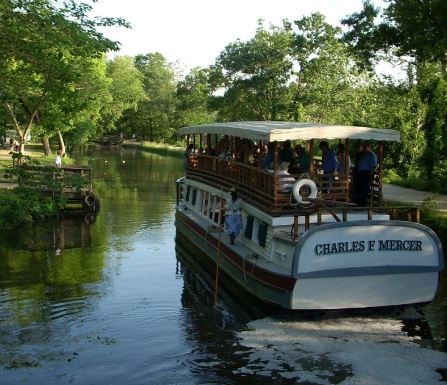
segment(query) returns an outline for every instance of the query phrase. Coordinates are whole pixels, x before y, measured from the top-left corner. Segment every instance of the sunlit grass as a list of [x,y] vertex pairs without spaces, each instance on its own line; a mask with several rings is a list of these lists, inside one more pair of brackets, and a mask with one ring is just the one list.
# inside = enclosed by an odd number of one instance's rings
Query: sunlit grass
[[181,156],[185,149],[182,147],[176,145],[172,145],[161,143],[146,141],[135,142],[127,141],[123,143],[123,147],[136,147],[144,151],[148,151],[160,154],[168,154],[176,156]]

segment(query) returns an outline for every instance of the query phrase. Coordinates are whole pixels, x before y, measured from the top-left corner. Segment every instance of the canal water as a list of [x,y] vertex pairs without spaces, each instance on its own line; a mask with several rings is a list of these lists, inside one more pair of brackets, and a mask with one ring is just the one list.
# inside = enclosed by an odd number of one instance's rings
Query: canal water
[[447,375],[447,292],[444,277],[436,301],[424,307],[422,316],[414,311],[396,315],[380,312],[333,312],[310,314],[265,310],[244,301],[243,293],[231,296],[219,287],[219,303],[214,307],[213,277],[191,265],[193,253],[187,244],[177,244],[174,224],[175,180],[182,175],[182,158],[145,153],[134,149],[106,148],[81,154],[79,161],[94,166],[94,190],[100,198],[101,208],[98,217],[67,217],[18,230],[0,240],[0,384],[64,385],[231,384],[352,384],[366,385],[391,384],[439,384]]

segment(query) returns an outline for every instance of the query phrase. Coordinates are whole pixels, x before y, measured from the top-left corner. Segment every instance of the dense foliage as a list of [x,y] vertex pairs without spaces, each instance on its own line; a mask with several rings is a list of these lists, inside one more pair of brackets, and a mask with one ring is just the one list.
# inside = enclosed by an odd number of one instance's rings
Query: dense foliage
[[19,190],[4,190],[0,189],[0,231],[5,232],[25,223],[30,223],[36,220],[44,219],[45,217],[57,215],[63,207],[63,202],[57,199],[42,199],[39,192],[25,189]]
[[[0,111],[0,128],[12,124],[22,144],[28,133],[45,144],[48,152],[48,139],[71,145],[97,139],[103,134],[120,134],[126,138],[173,143],[182,139],[176,135],[180,126],[223,120],[291,120],[363,125],[396,129],[401,132],[402,142],[387,148],[387,167],[392,170],[390,177],[417,180],[420,186],[446,192],[447,186],[447,35],[446,26],[447,8],[445,0],[410,1],[406,0],[387,0],[385,9],[376,8],[371,1],[365,0],[362,9],[343,20],[345,29],[328,24],[322,14],[313,14],[297,20],[286,20],[279,26],[267,26],[260,20],[253,37],[246,41],[230,41],[210,68],[195,68],[185,75],[159,52],[107,59],[105,53],[118,48],[118,43],[109,40],[97,31],[99,25],[126,25],[125,21],[118,19],[92,19],[88,16],[92,6],[74,1],[57,2],[53,0],[5,0],[0,3],[0,39],[9,43],[0,45],[0,102],[5,108]],[[377,74],[375,70],[384,62],[404,70],[399,77],[388,77]]]

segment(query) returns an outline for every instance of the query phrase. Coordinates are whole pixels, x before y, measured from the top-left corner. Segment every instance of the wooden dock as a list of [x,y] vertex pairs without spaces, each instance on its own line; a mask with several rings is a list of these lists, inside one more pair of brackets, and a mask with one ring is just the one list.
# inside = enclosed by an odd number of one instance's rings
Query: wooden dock
[[49,198],[54,198],[63,197],[65,201],[65,208],[70,209],[80,209],[90,212],[95,212],[99,211],[99,199],[93,194],[92,177],[92,166],[65,166],[58,168],[53,166],[31,165],[24,164],[16,167],[15,177],[8,183],[3,183],[1,187],[8,188],[25,188],[40,192],[41,196]]

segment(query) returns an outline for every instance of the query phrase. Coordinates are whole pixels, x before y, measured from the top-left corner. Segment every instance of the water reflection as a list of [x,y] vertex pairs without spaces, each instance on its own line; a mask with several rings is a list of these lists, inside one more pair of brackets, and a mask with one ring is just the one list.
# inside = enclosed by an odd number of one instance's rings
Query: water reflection
[[11,323],[16,322],[23,326],[46,321],[80,313],[89,306],[88,297],[92,295],[92,287],[103,279],[104,255],[99,253],[92,256],[89,252],[92,242],[91,222],[86,223],[84,216],[70,218],[66,218],[32,226],[26,226],[19,229],[11,235],[6,246],[5,242],[0,243],[1,256],[0,263],[0,287],[2,291],[0,302],[0,319],[7,319]]
[[[182,159],[117,148],[109,148],[99,151],[90,149],[79,157],[78,163],[90,163],[94,170],[94,191],[101,201],[101,211],[96,218],[62,218],[62,222],[49,222],[25,228],[0,241],[0,383],[11,385],[26,383],[34,385],[91,384],[99,385],[198,384],[214,383],[225,384],[245,384],[248,380],[258,384],[285,384],[291,381],[280,377],[274,381],[261,375],[244,375],[243,368],[253,369],[251,347],[241,346],[240,337],[253,328],[246,323],[273,315],[280,317],[285,314],[271,312],[245,300],[245,294],[228,292],[220,285],[218,306],[214,307],[214,276],[193,265],[194,253],[189,244],[175,241],[176,235],[174,223],[175,181],[182,173]],[[433,317],[430,321],[442,340],[445,336],[445,279],[438,298],[430,307]],[[274,347],[266,346],[266,350],[274,354]],[[277,318],[275,325],[280,325],[284,318]],[[299,317],[289,321],[298,323],[303,320]]]
[[67,249],[91,247],[92,239],[92,226],[96,219],[97,213],[85,213],[73,211],[65,214],[67,216],[57,219],[50,219],[42,223],[20,227],[9,236],[11,248],[17,250],[42,251],[47,251],[54,250],[55,254],[61,254],[62,250]]

